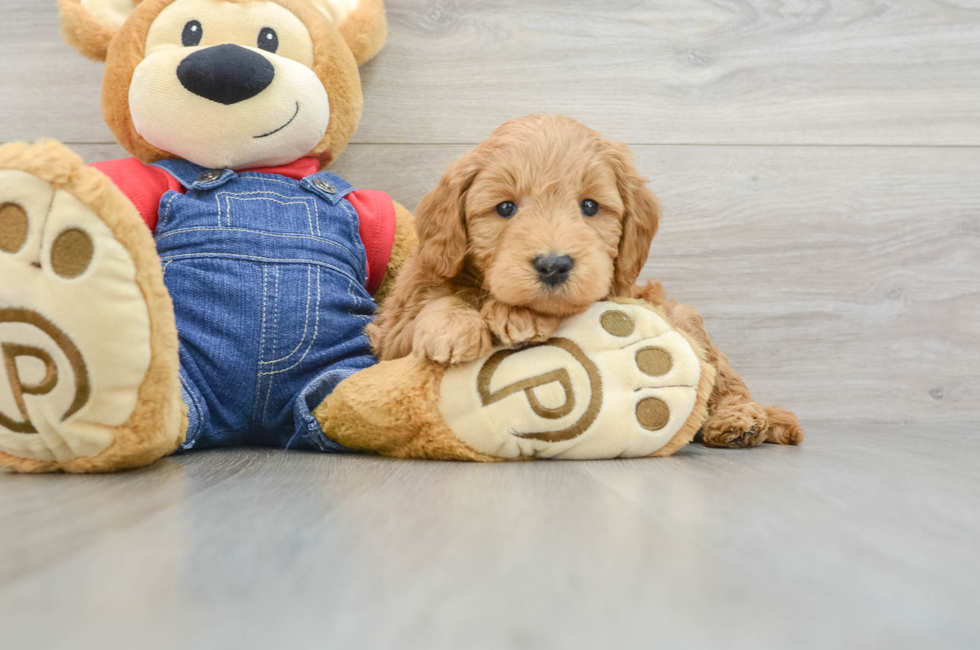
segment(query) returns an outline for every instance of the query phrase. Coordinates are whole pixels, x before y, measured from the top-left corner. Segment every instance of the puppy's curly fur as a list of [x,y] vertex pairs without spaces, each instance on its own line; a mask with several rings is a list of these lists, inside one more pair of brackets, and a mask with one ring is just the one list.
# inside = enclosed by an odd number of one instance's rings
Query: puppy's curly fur
[[[392,292],[367,332],[380,359],[393,359],[413,354],[444,363],[461,363],[490,354],[495,339],[506,346],[549,339],[564,317],[585,311],[593,303],[608,297],[637,297],[663,307],[674,325],[692,335],[704,346],[719,374],[701,436],[707,446],[750,447],[765,441],[798,445],[804,435],[795,416],[785,409],[764,407],[751,400],[747,387],[705,331],[703,320],[693,308],[667,300],[661,284],[636,285],[658,228],[661,206],[636,168],[630,150],[569,118],[543,113],[507,122],[476,148],[453,163],[437,185],[419,204],[416,219],[420,244],[414,255],[406,262]],[[547,277],[535,263],[549,256],[567,256],[572,268],[558,281]],[[517,208],[511,216],[502,216],[497,207],[508,202]],[[599,205],[594,214],[582,204],[587,200]]]

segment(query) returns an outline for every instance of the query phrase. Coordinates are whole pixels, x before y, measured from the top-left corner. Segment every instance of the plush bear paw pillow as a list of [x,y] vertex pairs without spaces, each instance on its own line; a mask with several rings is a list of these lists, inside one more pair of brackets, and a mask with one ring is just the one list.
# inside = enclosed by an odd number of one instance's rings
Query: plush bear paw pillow
[[449,367],[414,357],[383,362],[344,380],[314,413],[327,435],[343,445],[392,457],[489,461],[537,459],[588,459],[669,455],[691,440],[706,418],[708,398],[714,385],[715,369],[705,361],[705,353],[695,341],[669,325],[659,309],[639,300],[618,299],[594,304],[587,312],[568,319],[549,341],[516,349],[501,349],[477,361]]

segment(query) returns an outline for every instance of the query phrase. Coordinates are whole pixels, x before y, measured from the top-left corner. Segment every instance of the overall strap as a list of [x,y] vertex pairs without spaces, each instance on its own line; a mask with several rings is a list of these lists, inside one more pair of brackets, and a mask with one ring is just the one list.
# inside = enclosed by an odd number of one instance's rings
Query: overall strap
[[322,172],[305,177],[300,184],[305,189],[317,195],[331,205],[336,205],[355,189],[344,179],[329,172],[321,171]]
[[153,163],[152,166],[162,169],[173,177],[186,189],[204,190],[216,188],[237,177],[236,173],[228,169],[208,169],[185,160],[171,159]]

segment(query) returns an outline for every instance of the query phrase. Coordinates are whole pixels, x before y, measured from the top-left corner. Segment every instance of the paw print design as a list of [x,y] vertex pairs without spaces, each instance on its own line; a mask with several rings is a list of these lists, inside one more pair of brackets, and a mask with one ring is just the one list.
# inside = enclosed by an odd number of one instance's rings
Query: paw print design
[[597,303],[584,313],[567,320],[550,340],[518,349],[499,350],[487,358],[448,369],[440,387],[440,412],[454,435],[477,451],[504,458],[529,457],[575,459],[649,456],[665,448],[680,433],[686,443],[701,424],[714,375],[687,338],[667,324],[661,316],[646,304],[627,301]]
[[10,145],[0,148],[4,168],[0,169],[0,453],[41,462],[58,462],[99,454],[114,442],[113,427],[124,423],[136,408],[139,387],[150,363],[150,324],[146,304],[135,279],[137,270],[131,256],[100,216],[75,195],[75,189],[98,198],[99,189],[91,184],[77,189],[70,173],[45,170],[44,161],[54,154],[81,166],[66,150],[33,152]]

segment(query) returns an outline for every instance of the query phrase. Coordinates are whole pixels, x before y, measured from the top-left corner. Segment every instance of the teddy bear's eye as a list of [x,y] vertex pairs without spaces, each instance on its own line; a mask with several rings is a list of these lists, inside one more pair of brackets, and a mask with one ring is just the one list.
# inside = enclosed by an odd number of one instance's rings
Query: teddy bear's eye
[[191,20],[185,24],[182,34],[182,44],[186,47],[191,47],[199,45],[203,36],[203,29],[201,23],[196,20]]
[[275,30],[269,27],[265,27],[260,31],[257,43],[258,47],[271,53],[275,53],[279,46],[279,42],[277,34]]

